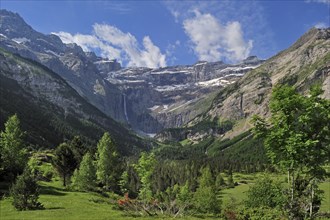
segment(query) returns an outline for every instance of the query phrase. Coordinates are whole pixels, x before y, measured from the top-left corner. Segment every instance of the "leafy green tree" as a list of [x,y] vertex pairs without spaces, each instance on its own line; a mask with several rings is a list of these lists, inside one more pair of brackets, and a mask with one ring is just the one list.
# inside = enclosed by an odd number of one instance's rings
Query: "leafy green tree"
[[77,165],[74,155],[70,147],[67,143],[62,143],[55,149],[54,156],[52,163],[54,167],[57,171],[63,181],[63,186],[66,186],[72,175]]
[[119,156],[117,152],[114,144],[108,132],[105,132],[101,139],[100,140],[97,145],[97,172],[96,172],[98,180],[108,189],[112,188],[114,189],[117,185],[118,178],[120,170],[119,163]]
[[279,207],[280,208],[284,205],[285,199],[283,195],[283,189],[281,185],[281,183],[273,181],[269,176],[264,176],[256,181],[256,183],[250,187],[247,193],[247,197],[246,204],[247,207],[252,208],[264,207],[273,208]]
[[148,154],[144,152],[142,152],[137,164],[134,167],[136,170],[140,179],[141,185],[140,189],[139,198],[143,200],[144,201],[149,201],[152,197],[152,178],[151,178],[155,168],[155,166],[157,162],[153,153]]
[[119,184],[121,192],[124,194],[128,192],[129,190],[129,177],[128,172],[126,169],[122,174],[120,178]]
[[80,168],[75,170],[72,179],[72,185],[77,189],[83,191],[87,191],[94,190],[96,186],[96,170],[93,159],[90,153],[86,153],[83,157],[79,167]]
[[216,190],[215,189],[215,185],[213,177],[209,167],[208,167],[201,169],[201,175],[198,179],[199,185],[194,195],[194,206],[198,212],[203,213],[219,213],[220,211],[220,201],[218,201],[217,196],[218,195]]
[[0,132],[0,173],[2,169],[3,170],[12,177],[9,178],[14,179],[15,176],[23,171],[25,166],[27,163],[27,153],[24,147],[24,143],[23,139],[24,135],[20,128],[20,123],[19,119],[16,114],[9,118],[5,124],[5,130]]
[[16,209],[22,211],[20,210],[38,209],[43,208],[42,203],[38,202],[39,194],[39,188],[37,183],[30,170],[29,169],[25,169],[22,175],[18,176],[15,184],[11,187],[10,192],[10,193],[13,198],[13,204]]
[[330,159],[330,113],[330,101],[319,97],[323,92],[319,85],[311,88],[309,97],[298,94],[294,87],[285,86],[274,88],[270,103],[271,116],[269,124],[263,119],[258,116],[254,116],[252,121],[254,122],[255,126],[254,130],[255,136],[264,138],[264,142],[267,154],[273,164],[284,170],[288,173],[288,183],[290,190],[290,198],[289,211],[292,218],[296,218],[296,207],[295,202],[299,200],[299,195],[296,191],[297,185],[297,177],[304,174],[309,183],[306,187],[310,187],[309,215],[313,218],[313,204],[315,193],[315,187],[318,179],[324,179],[326,172],[324,166]]

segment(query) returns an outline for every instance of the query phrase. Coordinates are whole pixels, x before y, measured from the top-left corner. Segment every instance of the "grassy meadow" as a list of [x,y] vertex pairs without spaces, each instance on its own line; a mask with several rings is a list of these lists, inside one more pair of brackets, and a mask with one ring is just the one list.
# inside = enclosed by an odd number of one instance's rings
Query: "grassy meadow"
[[[116,202],[119,196],[112,194],[110,194],[106,197],[97,193],[88,193],[71,191],[63,187],[60,181],[55,179],[51,182],[39,182],[41,188],[39,201],[44,205],[45,209],[43,210],[20,211],[16,211],[12,205],[12,199],[9,197],[5,197],[0,200],[0,219],[3,220],[27,219],[36,220],[69,219],[119,219],[165,219],[170,218],[165,216],[145,217],[135,217],[129,216],[124,212],[116,209]],[[261,174],[246,174],[234,173],[234,181],[241,183],[234,188],[231,188],[222,190],[220,196],[223,201],[223,207],[233,202],[239,205],[246,197],[246,192],[253,183]],[[320,188],[325,191],[321,209],[322,212],[330,212],[330,179],[320,184]],[[198,219],[200,218],[187,216],[179,219]],[[284,178],[284,176],[275,176],[273,178]],[[215,218],[209,217],[210,220]]]

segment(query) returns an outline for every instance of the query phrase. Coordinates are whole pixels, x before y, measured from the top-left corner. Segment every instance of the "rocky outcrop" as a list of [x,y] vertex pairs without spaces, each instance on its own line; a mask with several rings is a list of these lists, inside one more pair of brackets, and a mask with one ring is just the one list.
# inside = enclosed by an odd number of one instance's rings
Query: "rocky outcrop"
[[[224,119],[240,121],[234,129],[226,135],[231,136],[241,133],[251,127],[249,122],[252,115],[257,114],[266,117],[270,116],[268,105],[271,93],[273,87],[279,84],[286,84],[293,85],[306,95],[310,86],[315,83],[321,83],[325,91],[324,96],[329,99],[330,55],[330,41],[329,37],[330,29],[312,29],[304,35],[292,46],[266,61],[264,64],[248,73],[235,83],[222,90],[213,103],[212,106],[205,116],[209,118],[219,117]],[[195,123],[199,121],[204,120],[203,117],[195,118]]]

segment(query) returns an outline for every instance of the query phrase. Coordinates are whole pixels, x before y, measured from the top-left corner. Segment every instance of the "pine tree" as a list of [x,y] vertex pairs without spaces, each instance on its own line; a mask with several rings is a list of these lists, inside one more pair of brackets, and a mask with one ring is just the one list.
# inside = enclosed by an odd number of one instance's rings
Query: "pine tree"
[[201,169],[201,175],[198,179],[199,185],[194,195],[194,206],[198,212],[203,213],[218,213],[220,210],[220,201],[217,200],[217,193],[215,189],[214,179],[213,178],[209,167],[208,167]]
[[69,145],[65,143],[61,143],[56,149],[54,154],[55,156],[53,159],[52,163],[55,168],[56,169],[63,180],[63,186],[66,186],[75,169],[77,166],[75,158],[73,153]]
[[151,178],[155,168],[156,162],[155,155],[152,153],[148,154],[143,152],[141,155],[137,165],[134,166],[137,172],[141,182],[141,186],[139,196],[141,200],[148,201],[152,198],[152,178]]
[[5,130],[0,132],[0,173],[2,169],[9,175],[12,180],[18,174],[22,172],[27,162],[27,153],[24,147],[23,137],[24,135],[20,128],[20,122],[17,115],[12,115],[5,124]]
[[77,167],[75,168],[78,168],[80,163],[81,163],[82,159],[85,154],[87,150],[87,148],[86,144],[85,144],[80,136],[74,136],[74,137],[70,142],[69,144],[74,155],[76,161]]
[[234,188],[235,184],[233,179],[233,175],[231,171],[230,171],[228,175],[227,183],[228,187],[233,188]]
[[95,189],[96,185],[96,169],[94,165],[94,162],[90,153],[86,153],[83,157],[79,167],[79,169],[76,169],[72,178],[73,181],[72,184],[77,190],[86,191],[90,191]]
[[215,186],[217,190],[220,190],[222,186],[226,185],[225,184],[224,178],[222,176],[220,172],[216,177]]
[[119,172],[119,161],[118,154],[115,148],[115,146],[111,139],[110,135],[107,131],[102,137],[98,143],[97,148],[97,178],[105,187],[107,189],[113,188],[114,189],[117,185],[118,178]]
[[13,198],[13,203],[14,207],[18,210],[38,209],[43,208],[42,203],[38,202],[39,194],[39,188],[36,181],[31,173],[30,169],[25,169],[22,175],[18,176],[15,184],[11,187],[10,192],[10,193]]

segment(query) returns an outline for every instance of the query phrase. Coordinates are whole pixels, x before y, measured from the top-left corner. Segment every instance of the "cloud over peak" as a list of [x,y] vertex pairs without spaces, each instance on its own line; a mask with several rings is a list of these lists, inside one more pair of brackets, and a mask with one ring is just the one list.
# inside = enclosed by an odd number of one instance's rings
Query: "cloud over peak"
[[143,48],[139,43],[135,37],[130,33],[125,33],[120,30],[117,27],[105,24],[97,24],[97,23],[93,25],[93,32],[91,35],[77,34],[72,35],[72,34],[64,32],[52,33],[59,36],[64,43],[75,43],[81,46],[84,51],[91,51],[95,50],[100,51],[100,55],[112,59],[116,59],[124,64],[124,65],[131,66],[148,67],[153,68],[162,67],[166,66],[166,55],[161,53],[160,49],[155,45],[154,45],[149,36],[145,36],[142,43]]
[[217,61],[223,59],[233,62],[240,61],[248,56],[252,48],[253,44],[252,39],[246,42],[243,37],[243,32],[240,23],[236,21],[230,22],[226,24],[221,24],[219,20],[215,17],[209,13],[203,14],[196,10],[194,10],[195,16],[184,20],[183,25],[185,32],[191,40],[193,50],[200,60],[213,61]]

